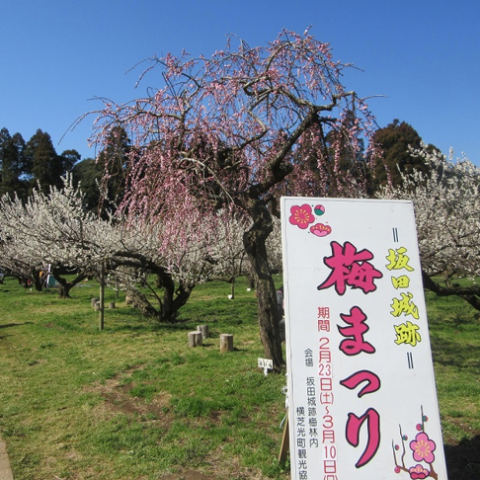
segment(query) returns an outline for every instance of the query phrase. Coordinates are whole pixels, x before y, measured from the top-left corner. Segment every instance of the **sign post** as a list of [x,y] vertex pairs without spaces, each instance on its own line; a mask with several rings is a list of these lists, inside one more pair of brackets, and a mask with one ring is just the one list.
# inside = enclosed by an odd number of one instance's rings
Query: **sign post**
[[282,201],[282,224],[289,407],[291,473],[294,480],[426,479],[443,480],[447,478],[418,248],[412,202],[403,201],[326,199],[284,197]]

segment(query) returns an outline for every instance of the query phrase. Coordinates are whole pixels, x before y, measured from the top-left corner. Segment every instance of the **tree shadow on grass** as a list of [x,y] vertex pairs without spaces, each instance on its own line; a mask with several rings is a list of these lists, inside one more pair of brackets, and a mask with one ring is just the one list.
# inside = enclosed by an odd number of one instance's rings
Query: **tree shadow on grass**
[[17,323],[1,324],[0,325],[0,329],[2,328],[6,328],[18,326],[33,324],[33,322],[28,321],[30,322]]
[[458,479],[465,480],[480,480],[480,434],[470,439],[464,439],[457,445],[445,445],[445,452],[448,474],[450,480]]
[[114,332],[131,332],[140,333],[170,331],[191,331],[193,327],[181,323],[171,324],[167,324],[157,323],[153,321],[149,321],[148,319],[142,319],[136,322],[128,319],[123,322],[116,321],[113,325],[108,325],[108,318],[105,321],[105,329]]
[[[479,359],[479,366],[480,364],[480,346],[469,345],[467,350],[460,349],[457,341],[452,341],[442,338],[432,338],[432,354],[434,362],[446,366],[453,366],[460,369],[467,367],[465,361],[467,359]],[[467,368],[472,368],[471,361]]]
[[[1,325],[0,323],[0,329],[3,329],[13,327],[20,326],[28,324],[33,324],[33,322],[24,322],[22,323],[12,323]],[[8,337],[13,336],[8,334],[6,335],[0,335],[0,340],[2,340]]]

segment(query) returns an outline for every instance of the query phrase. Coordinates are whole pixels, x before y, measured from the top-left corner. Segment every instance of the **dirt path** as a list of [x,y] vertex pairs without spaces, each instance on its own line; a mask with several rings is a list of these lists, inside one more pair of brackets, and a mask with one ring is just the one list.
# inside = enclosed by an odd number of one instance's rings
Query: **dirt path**
[[12,473],[8,456],[5,443],[0,436],[0,480],[15,480]]

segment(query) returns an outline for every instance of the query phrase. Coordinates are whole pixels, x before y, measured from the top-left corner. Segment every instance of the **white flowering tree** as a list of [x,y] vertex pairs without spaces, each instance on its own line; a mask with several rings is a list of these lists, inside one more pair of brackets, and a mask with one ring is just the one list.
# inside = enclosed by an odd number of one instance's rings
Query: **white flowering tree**
[[40,272],[42,271],[41,266],[36,264],[32,265],[27,261],[22,254],[12,243],[9,238],[5,236],[4,230],[0,227],[0,272],[4,275],[15,277],[24,287],[28,287],[31,284],[32,280],[37,290],[41,290],[43,284]]
[[[36,188],[26,202],[5,195],[0,201],[0,267],[21,279],[35,279],[39,290],[42,282],[38,273],[49,264],[50,270],[59,283],[61,297],[68,297],[71,288],[105,264],[112,274],[116,275],[143,314],[154,318],[161,322],[175,322],[178,311],[188,300],[194,287],[214,275],[230,274],[228,262],[236,262],[241,255],[235,245],[241,242],[241,230],[234,225],[226,226],[221,216],[202,214],[197,210],[192,210],[186,201],[178,215],[185,220],[179,224],[178,219],[160,222],[150,225],[131,219],[129,223],[122,217],[112,215],[105,220],[86,210],[86,202],[80,186],[74,188],[71,179],[66,177],[62,189],[52,187],[48,195]],[[62,275],[63,271],[75,272],[76,276],[70,282]],[[148,274],[153,274],[154,283],[149,282]]]
[[[231,212],[222,210],[217,213],[216,220],[216,239],[210,250],[215,259],[214,276],[231,284],[231,289],[229,298],[234,300],[236,279],[241,276],[246,275],[251,280],[251,288],[255,287],[253,280],[254,276],[251,264],[248,259],[243,242],[243,235],[246,230],[251,227],[252,221],[248,217],[237,215]],[[281,224],[279,218],[272,216],[272,232],[266,240],[266,246],[271,272],[280,272],[282,269],[282,257]]]
[[212,253],[215,259],[215,277],[230,283],[230,299],[235,299],[235,288],[236,280],[240,275],[250,274],[250,264],[247,257],[243,243],[243,233],[250,223],[248,219],[227,211],[221,210],[216,214],[217,220],[217,240],[212,249]]
[[[416,170],[409,174],[402,173],[402,184],[394,188],[386,188],[378,195],[384,198],[411,199],[414,203],[424,283],[425,287],[441,296],[457,295],[469,302],[475,309],[480,310],[480,286],[476,280],[480,275],[480,168],[475,166],[465,157],[453,161],[452,154],[448,158],[438,152],[430,152],[424,145],[420,149],[412,150],[412,154],[425,159],[432,167],[429,175]],[[464,276],[469,279],[468,285],[463,282],[459,283],[455,280]]]
[[[107,257],[115,241],[112,237],[113,227],[112,222],[101,220],[85,209],[84,196],[80,189],[73,186],[71,178],[66,177],[63,188],[52,187],[47,195],[40,188],[35,189],[25,202],[16,197],[3,196],[0,201],[0,229],[2,237],[2,266],[15,275],[22,277],[33,277],[39,289],[39,272],[50,266],[50,271],[60,285],[59,291],[61,297],[68,297],[71,288],[82,280]],[[75,278],[69,281],[61,274],[66,271],[76,272]]]

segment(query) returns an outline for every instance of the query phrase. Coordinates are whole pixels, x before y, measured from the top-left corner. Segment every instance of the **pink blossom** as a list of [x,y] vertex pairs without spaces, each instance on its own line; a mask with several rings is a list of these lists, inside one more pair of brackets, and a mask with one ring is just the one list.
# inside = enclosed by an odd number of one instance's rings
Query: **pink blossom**
[[[413,452],[413,457],[415,461],[424,461],[428,463],[432,463],[434,461],[435,457],[433,453],[436,449],[436,445],[434,441],[430,440],[427,434],[421,431],[416,437],[414,441],[410,442],[410,447]],[[416,477],[419,478],[424,478],[422,477]]]
[[323,237],[328,235],[332,232],[332,228],[330,226],[322,224],[323,223],[318,223],[310,227],[310,232],[319,237]]
[[419,464],[418,464],[414,467],[409,468],[410,478],[415,479],[424,479],[428,477],[430,473],[428,469],[423,468],[423,466]]
[[300,206],[295,206],[291,207],[291,215],[289,221],[292,225],[296,225],[302,229],[307,229],[308,225],[314,222],[315,218],[312,213],[312,208],[307,204]]

